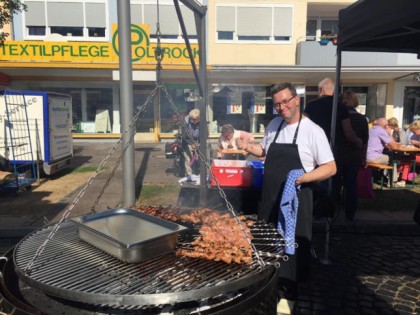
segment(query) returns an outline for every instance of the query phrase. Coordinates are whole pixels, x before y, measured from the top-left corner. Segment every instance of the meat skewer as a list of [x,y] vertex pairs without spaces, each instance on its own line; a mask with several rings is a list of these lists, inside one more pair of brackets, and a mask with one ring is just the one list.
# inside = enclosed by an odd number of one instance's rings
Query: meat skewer
[[204,208],[187,213],[182,213],[180,208],[165,207],[157,206],[149,206],[145,207],[139,207],[135,209],[167,220],[187,222],[195,224],[201,224],[199,231],[200,235],[191,242],[192,249],[182,248],[177,250],[176,255],[218,261],[222,261],[226,263],[248,264],[252,263],[252,249],[250,241],[253,239],[249,226],[253,226],[254,222],[249,220],[242,216],[235,218],[227,213],[221,213],[212,209]]

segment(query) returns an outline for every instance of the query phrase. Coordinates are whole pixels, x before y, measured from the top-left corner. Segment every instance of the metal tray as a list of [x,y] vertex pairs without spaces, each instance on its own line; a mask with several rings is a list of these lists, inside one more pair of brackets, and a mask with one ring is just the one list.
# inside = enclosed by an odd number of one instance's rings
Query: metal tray
[[177,246],[178,233],[188,228],[181,225],[165,220],[132,209],[118,208],[74,218],[70,219],[79,225],[79,237],[83,240],[124,262],[131,263],[139,262],[172,251]]

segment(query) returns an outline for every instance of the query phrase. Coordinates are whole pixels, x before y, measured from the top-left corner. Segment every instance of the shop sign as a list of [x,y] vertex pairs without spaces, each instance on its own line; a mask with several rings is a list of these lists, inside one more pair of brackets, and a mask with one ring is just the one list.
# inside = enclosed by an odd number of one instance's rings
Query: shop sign
[[259,104],[255,104],[251,105],[250,109],[251,111],[251,113],[258,114],[265,114],[266,107],[265,104],[261,104],[261,103]]
[[231,104],[227,106],[227,114],[242,114],[242,104]]
[[[95,63],[119,63],[118,39],[119,35],[117,24],[113,24],[113,28],[112,43],[106,42],[53,42],[31,41],[7,41],[0,48],[0,60],[26,62],[30,61],[49,62],[53,61],[62,62]],[[131,24],[132,62],[142,64],[156,64],[155,54],[156,44],[150,42],[150,28],[148,24]],[[181,44],[161,43],[162,55],[162,64],[190,64],[187,48],[185,44]],[[197,44],[191,44],[191,47],[194,59],[198,62],[199,52]]]

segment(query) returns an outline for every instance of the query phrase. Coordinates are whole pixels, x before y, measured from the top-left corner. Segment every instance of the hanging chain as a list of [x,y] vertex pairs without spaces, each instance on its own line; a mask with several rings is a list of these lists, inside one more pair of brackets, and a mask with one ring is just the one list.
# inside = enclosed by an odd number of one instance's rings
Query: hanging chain
[[[91,207],[90,212],[95,212],[95,208],[110,182],[114,175],[116,170],[121,162],[127,150],[134,141],[134,135],[136,132],[133,128],[133,132],[129,135],[129,141],[125,145],[120,155],[113,168],[104,185],[97,198]],[[141,106],[139,110],[133,118],[129,124],[127,128],[122,134],[118,141],[111,150],[108,155],[104,160],[103,163],[104,165],[106,162],[110,157],[116,149],[118,144],[122,142],[124,135],[128,133],[137,121],[139,117],[142,117],[142,115],[146,110],[148,105],[157,93],[158,87],[156,87],[149,96],[145,103]]]
[[187,123],[184,119],[180,119],[181,115],[178,109],[174,103],[170,95],[163,85],[161,88],[165,94],[173,111],[174,111],[178,119],[181,120],[181,124],[186,133],[190,140],[192,140],[196,148],[196,151],[202,163],[204,163],[207,173],[210,177],[216,184],[218,191],[220,195],[223,199],[228,209],[238,224],[250,245],[257,259],[258,264],[262,267],[265,267],[266,264],[262,258],[254,245],[242,225],[243,222],[240,220],[239,216],[236,211],[228,200],[226,195],[220,185],[218,179],[214,175],[211,168],[211,165],[201,151],[197,142],[194,140]]
[[87,182],[83,189],[79,192],[71,204],[64,212],[61,218],[55,225],[45,240],[37,250],[34,256],[28,263],[24,270],[25,273],[31,269],[37,258],[41,255],[47,244],[54,236],[63,223],[68,217],[75,206],[85,193],[96,177],[106,164],[111,156],[116,151],[117,147],[122,141],[125,136],[130,136],[130,141],[127,142],[124,147],[121,154],[107,179],[97,198],[94,202],[92,207],[89,212],[90,213],[95,212],[94,208],[95,208],[110,182],[116,170],[123,158],[125,153],[133,141],[134,133],[129,134],[130,129],[132,128],[138,119],[146,110],[147,106],[151,101],[155,95],[158,88],[156,87],[149,96],[145,103],[140,108],[129,124],[126,130],[124,130],[116,143],[111,149],[106,157],[102,161],[92,176]]
[[[156,31],[156,35],[157,43],[155,51],[155,59],[157,63],[156,66],[157,77],[156,82],[157,85],[160,86],[162,85],[161,75],[162,65],[161,67],[162,55],[161,40],[160,21],[159,0],[157,0],[157,16]],[[159,105],[160,103],[160,96],[159,98]]]

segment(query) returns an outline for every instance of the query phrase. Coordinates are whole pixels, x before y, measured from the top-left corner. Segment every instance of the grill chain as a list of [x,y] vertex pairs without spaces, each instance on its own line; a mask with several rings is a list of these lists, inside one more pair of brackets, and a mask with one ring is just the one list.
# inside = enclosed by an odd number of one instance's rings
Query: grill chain
[[[88,188],[96,177],[106,164],[126,135],[128,138],[128,133],[134,125],[139,117],[146,111],[146,107],[151,101],[155,95],[159,87],[157,85],[145,102],[140,108],[129,124],[126,130],[124,130],[119,139],[111,149],[106,157],[105,157],[97,168],[95,172],[78,194],[73,201],[65,211],[59,221],[55,225],[53,229],[35,253],[34,257],[30,260],[25,268],[25,272],[30,271],[35,261],[42,253],[46,245],[53,237],[62,224],[68,217],[75,206],[85,193]],[[105,183],[94,202],[89,212],[95,212],[95,208],[110,182],[116,170],[123,158],[125,153],[132,142],[134,134],[131,134],[121,153]]]
[[[194,141],[195,147],[199,149],[196,150],[201,161],[205,166],[207,174],[209,174],[211,181],[212,179],[216,183],[217,189],[220,195],[224,201],[229,211],[235,219],[241,230],[243,234],[249,243],[252,249],[255,254],[256,259],[258,263],[261,267],[265,267],[265,263],[263,259],[259,256],[258,252],[253,244],[251,240],[248,236],[241,223],[241,221],[236,210],[235,210],[230,202],[229,202],[225,193],[221,187],[219,182],[216,176],[212,173],[211,165],[201,151],[200,147],[196,141]],[[179,111],[174,103],[170,94],[169,94],[164,86],[162,86],[162,90],[163,90],[166,96],[173,111],[176,113],[177,117],[181,117]],[[193,140],[192,134],[190,132],[187,123],[182,118],[181,123],[184,129],[191,140]]]

